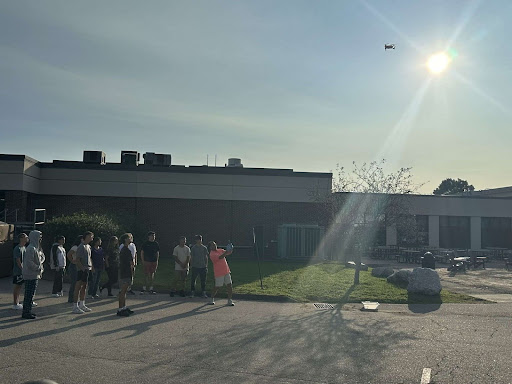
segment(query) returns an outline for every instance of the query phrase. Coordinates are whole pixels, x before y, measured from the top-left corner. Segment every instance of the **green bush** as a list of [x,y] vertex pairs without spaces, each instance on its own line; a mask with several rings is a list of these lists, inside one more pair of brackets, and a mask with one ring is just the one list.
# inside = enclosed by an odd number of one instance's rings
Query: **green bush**
[[65,236],[66,240],[65,248],[69,250],[77,237],[87,231],[93,232],[96,237],[101,237],[105,247],[107,246],[109,238],[114,235],[118,236],[122,234],[123,230],[116,220],[109,215],[101,214],[90,214],[83,212],[79,212],[71,215],[56,217],[46,222],[42,228],[43,236],[43,247],[45,254],[49,255],[50,248],[53,243],[56,236],[61,235]]

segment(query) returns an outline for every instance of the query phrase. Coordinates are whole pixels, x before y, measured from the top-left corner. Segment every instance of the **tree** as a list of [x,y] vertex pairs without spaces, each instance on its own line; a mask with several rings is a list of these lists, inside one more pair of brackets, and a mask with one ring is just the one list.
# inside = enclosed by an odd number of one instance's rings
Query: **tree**
[[102,214],[90,214],[83,212],[79,212],[71,215],[55,217],[45,223],[42,229],[43,235],[43,248],[45,251],[50,248],[56,236],[61,235],[66,236],[66,248],[70,248],[77,237],[87,231],[92,231],[96,237],[101,237],[103,242],[108,242],[109,238],[114,235],[118,236],[124,232],[116,220],[108,215]]
[[440,184],[433,192],[434,195],[447,195],[461,193],[471,191],[475,189],[473,185],[469,185],[467,181],[460,178],[456,180],[451,178],[446,178],[448,179],[443,180]]
[[364,163],[360,166],[353,162],[353,169],[348,172],[338,164],[335,176],[333,177],[332,194],[321,196],[317,187],[312,193],[312,199],[318,202],[326,215],[330,218],[331,225],[323,242],[322,251],[329,254],[335,254],[352,255],[356,264],[354,279],[354,284],[359,284],[359,269],[361,258],[361,251],[374,243],[378,233],[387,226],[403,226],[402,232],[412,229],[409,221],[403,219],[409,217],[409,200],[403,196],[415,193],[424,185],[415,183],[411,172],[412,168],[401,168],[393,172],[386,172],[384,168],[385,160]]

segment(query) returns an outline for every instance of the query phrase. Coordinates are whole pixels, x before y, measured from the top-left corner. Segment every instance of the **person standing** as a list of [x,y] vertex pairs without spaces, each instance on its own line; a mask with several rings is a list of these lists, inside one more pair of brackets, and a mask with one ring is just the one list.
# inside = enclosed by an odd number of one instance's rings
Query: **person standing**
[[22,272],[23,264],[23,260],[26,249],[26,245],[28,241],[28,237],[25,233],[21,233],[18,237],[19,244],[13,249],[13,259],[14,263],[13,270],[13,310],[19,310],[23,309],[23,305],[19,303],[19,299],[22,286],[24,282],[23,277],[23,270]]
[[208,257],[209,253],[207,248],[202,242],[202,235],[195,235],[195,243],[191,250],[191,262],[190,262],[192,270],[191,273],[191,290],[190,297],[193,297],[195,294],[195,283],[198,276],[200,277],[201,287],[202,293],[202,297],[207,298],[206,289],[206,282],[208,262]]
[[232,300],[232,281],[230,271],[228,264],[225,257],[232,254],[232,250],[227,251],[223,249],[217,248],[217,244],[213,241],[208,244],[208,248],[210,252],[210,258],[213,264],[215,281],[214,287],[212,291],[210,304],[215,304],[214,298],[219,288],[226,284],[226,286],[228,297],[228,305],[234,306],[234,302]]
[[101,275],[105,267],[105,262],[103,248],[101,247],[102,241],[100,237],[95,237],[92,243],[91,251],[92,271],[92,282],[89,286],[89,291],[88,291],[90,298],[95,299],[100,297],[97,293],[101,279]]
[[68,296],[68,303],[74,303],[74,295],[77,278],[77,269],[76,265],[74,261],[74,255],[78,247],[81,243],[83,239],[83,235],[79,235],[75,241],[75,242],[67,254],[67,266],[68,264],[67,270],[70,277],[70,286]]
[[23,279],[25,282],[25,291],[23,307],[22,318],[27,319],[35,319],[36,315],[32,313],[33,300],[37,287],[39,279],[41,279],[44,270],[43,265],[45,260],[45,256],[41,248],[42,232],[36,230],[32,230],[29,235],[30,244],[26,248],[23,260]]
[[149,288],[149,294],[157,294],[154,290],[153,284],[154,280],[154,275],[158,266],[159,258],[159,245],[156,240],[156,236],[155,232],[151,231],[147,235],[148,240],[143,244],[141,254],[141,259],[143,263],[144,269],[145,280],[145,284],[142,288],[141,294],[145,294],[147,286]]
[[[135,273],[135,268],[137,265],[137,249],[135,244],[134,243],[133,233],[126,233],[121,236],[120,243],[121,243],[120,248],[120,252],[124,246],[124,236],[128,236],[130,240],[130,244],[128,246],[128,247],[132,255],[133,260],[134,264],[134,271]],[[130,287],[129,291],[127,292],[131,294],[131,295],[135,295],[135,293],[131,287]]]
[[84,233],[82,242],[78,247],[74,257],[77,268],[77,283],[75,288],[74,297],[73,313],[80,314],[91,311],[92,310],[85,305],[85,298],[89,276],[92,268],[91,253],[91,249],[90,244],[94,238],[94,234],[89,231]]
[[109,241],[106,252],[105,259],[105,270],[107,271],[108,279],[107,283],[100,287],[100,294],[103,289],[107,288],[109,297],[114,296],[112,293],[112,287],[118,280],[119,256],[119,241],[116,236],[112,236]]
[[177,291],[179,284],[180,290],[180,296],[185,297],[185,286],[186,280],[189,270],[189,266],[191,255],[190,248],[186,244],[186,236],[181,236],[179,240],[179,245],[175,247],[173,251],[173,255],[175,260],[175,278],[173,288],[171,291],[170,295],[172,298]]
[[117,312],[117,316],[122,316],[126,317],[133,313],[126,305],[126,295],[128,290],[133,283],[134,269],[135,265],[134,264],[133,257],[129,247],[131,240],[129,236],[125,236],[121,236],[124,242],[123,246],[124,245],[121,249],[119,257],[119,284],[120,288],[119,297],[119,306]]
[[65,237],[61,235],[56,237],[55,242],[52,246],[50,256],[50,265],[52,270],[54,270],[54,281],[52,291],[52,297],[62,297],[63,295],[62,286],[63,288],[63,277],[66,266],[66,252],[64,248],[65,241]]

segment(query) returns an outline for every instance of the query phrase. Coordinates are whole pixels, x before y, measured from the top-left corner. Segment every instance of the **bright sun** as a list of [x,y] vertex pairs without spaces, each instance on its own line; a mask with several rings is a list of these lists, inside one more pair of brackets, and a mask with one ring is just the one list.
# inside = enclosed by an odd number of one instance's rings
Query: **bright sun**
[[442,52],[433,55],[428,59],[427,66],[431,73],[438,74],[444,71],[448,66],[451,60],[449,56],[446,53]]

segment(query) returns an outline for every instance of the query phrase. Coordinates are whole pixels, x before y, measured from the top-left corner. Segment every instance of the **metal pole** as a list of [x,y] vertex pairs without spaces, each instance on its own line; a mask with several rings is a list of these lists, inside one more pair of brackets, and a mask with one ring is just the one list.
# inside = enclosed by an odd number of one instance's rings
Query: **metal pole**
[[263,287],[261,271],[260,264],[260,260],[258,247],[256,243],[256,238],[255,229],[253,226],[253,244],[256,250],[258,267],[260,282],[260,286],[262,290],[264,289]]

